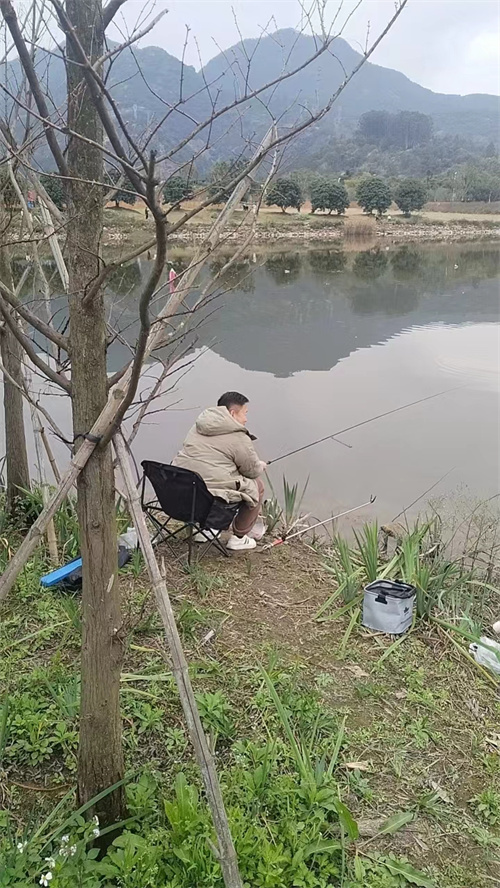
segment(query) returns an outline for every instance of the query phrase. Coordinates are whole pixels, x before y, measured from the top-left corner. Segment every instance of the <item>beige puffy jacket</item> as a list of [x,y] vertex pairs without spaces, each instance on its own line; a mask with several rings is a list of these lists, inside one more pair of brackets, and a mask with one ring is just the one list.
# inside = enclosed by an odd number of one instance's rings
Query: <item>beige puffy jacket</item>
[[180,451],[172,462],[174,465],[194,471],[202,477],[211,493],[231,504],[243,500],[253,506],[257,505],[259,498],[256,480],[262,473],[262,467],[252,442],[252,437],[247,430],[232,417],[226,407],[210,407],[202,412],[188,433]]

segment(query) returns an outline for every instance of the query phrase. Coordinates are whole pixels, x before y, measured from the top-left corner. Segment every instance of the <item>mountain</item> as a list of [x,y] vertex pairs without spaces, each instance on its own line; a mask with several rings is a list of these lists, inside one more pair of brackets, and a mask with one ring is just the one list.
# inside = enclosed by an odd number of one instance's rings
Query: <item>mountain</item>
[[[448,95],[436,93],[417,84],[399,72],[366,62],[340,95],[329,114],[318,124],[311,127],[301,138],[300,148],[302,153],[317,152],[325,139],[352,133],[360,116],[370,110],[399,111],[416,111],[433,117],[435,135],[454,135],[471,137],[484,143],[491,140],[498,143],[500,114],[500,98],[492,95]],[[286,124],[294,122],[298,117],[297,106],[313,111],[322,107],[341,84],[344,78],[361,60],[361,56],[344,40],[338,37],[330,50],[297,74],[255,100],[245,118],[244,131],[250,136],[253,127],[259,134],[269,120],[269,111]],[[249,58],[252,62],[249,86],[255,88],[278,77],[285,66],[288,71],[298,67],[315,52],[315,40],[288,28],[262,40],[253,39],[245,40],[211,60],[202,71],[208,82],[215,81],[229,96],[243,91]]]
[[[162,153],[173,147],[191,132],[196,122],[209,117],[213,101],[219,109],[244,92],[249,58],[252,62],[247,87],[252,90],[303,64],[315,51],[315,39],[286,28],[260,40],[245,40],[215,57],[199,72],[158,47],[126,49],[114,61],[108,73],[108,82],[123,114],[135,134],[154,132],[152,143]],[[370,110],[417,111],[433,117],[435,134],[453,134],[472,138],[484,146],[489,141],[498,142],[500,98],[489,95],[442,95],[421,87],[399,72],[367,62],[341,94],[328,115],[305,132],[292,150],[303,158],[315,154],[334,137],[352,134],[360,115]],[[188,151],[177,152],[171,162],[186,160],[194,152],[200,152],[199,171],[203,170],[215,160],[241,151],[245,139],[254,141],[260,138],[275,115],[282,131],[323,106],[361,57],[346,41],[338,37],[331,49],[298,73],[217,121],[211,132],[211,150],[203,151],[208,131],[201,132]],[[40,53],[37,66],[42,73],[46,70],[56,107],[62,102],[65,90],[65,73],[63,63],[53,55]],[[9,67],[7,78],[13,88],[19,81],[19,64],[16,59]],[[171,110],[182,94],[183,103],[177,110]]]

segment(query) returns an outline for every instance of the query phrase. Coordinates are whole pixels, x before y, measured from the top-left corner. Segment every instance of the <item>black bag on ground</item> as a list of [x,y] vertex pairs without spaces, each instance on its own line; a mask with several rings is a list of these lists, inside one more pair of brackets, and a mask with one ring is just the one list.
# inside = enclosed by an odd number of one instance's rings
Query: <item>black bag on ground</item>
[[[62,579],[58,585],[60,588],[66,591],[79,591],[82,586],[82,567],[80,566],[70,573],[66,578]],[[118,568],[121,569],[130,560],[131,554],[129,549],[124,546],[118,546]]]

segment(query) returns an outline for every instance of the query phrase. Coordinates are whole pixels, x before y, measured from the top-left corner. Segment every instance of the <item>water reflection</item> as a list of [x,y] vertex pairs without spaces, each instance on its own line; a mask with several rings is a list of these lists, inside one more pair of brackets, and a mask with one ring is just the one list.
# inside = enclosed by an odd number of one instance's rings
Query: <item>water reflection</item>
[[423,255],[418,250],[407,245],[404,245],[394,251],[391,257],[391,264],[394,277],[399,282],[410,281],[418,276],[423,262]]
[[233,263],[226,271],[222,271],[228,261],[227,257],[222,257],[214,260],[210,263],[209,268],[210,275],[213,280],[219,275],[217,283],[219,290],[227,290],[236,288],[243,293],[250,293],[254,291],[255,285],[252,269],[249,263],[245,261],[238,261]]
[[374,280],[381,276],[386,270],[388,265],[389,259],[386,252],[382,252],[380,248],[364,251],[356,255],[353,266],[353,272],[355,276],[365,280]]
[[[402,246],[364,250],[358,254],[335,249],[296,250],[246,257],[228,268],[218,281],[218,298],[212,300],[203,323],[197,314],[196,345],[209,345],[216,353],[243,368],[262,371],[282,377],[304,370],[327,370],[355,351],[389,339],[412,326],[497,322],[499,318],[500,251],[497,245],[460,245]],[[112,324],[118,327],[126,341],[134,344],[137,334],[137,299],[142,285],[150,271],[151,263],[144,259],[117,269],[109,280],[108,299]],[[109,351],[109,370],[115,371],[130,355],[125,341],[114,341]],[[228,252],[211,261],[203,273],[204,282],[220,273],[232,255]],[[31,277],[24,283],[23,296],[34,306],[40,304],[40,291]],[[61,326],[67,319],[67,298],[53,298],[51,308]],[[170,255],[175,271],[181,272],[190,261],[187,252]],[[18,262],[15,267],[17,281],[22,277],[24,263]],[[57,274],[52,263],[47,263],[47,271],[54,279]],[[168,298],[168,287],[164,288],[160,300]]]
[[108,286],[111,291],[117,295],[126,296],[140,287],[142,277],[140,265],[136,262],[128,264],[121,266],[110,275],[108,281]]
[[304,370],[328,370],[355,350],[388,340],[411,326],[496,322],[499,318],[498,281],[500,274],[500,252],[497,246],[446,246],[421,248],[406,246],[369,250],[354,255],[335,250],[280,252],[252,271],[254,291],[250,302],[235,291],[224,298],[221,309],[200,333],[219,355],[245,368],[285,376]]
[[278,285],[285,284],[290,285],[298,280],[302,269],[302,257],[300,253],[285,252],[283,253],[276,253],[268,257],[265,263],[266,270],[270,278]]
[[340,272],[344,270],[347,262],[347,256],[342,250],[310,250],[307,254],[307,259],[309,267],[313,274],[321,279]]

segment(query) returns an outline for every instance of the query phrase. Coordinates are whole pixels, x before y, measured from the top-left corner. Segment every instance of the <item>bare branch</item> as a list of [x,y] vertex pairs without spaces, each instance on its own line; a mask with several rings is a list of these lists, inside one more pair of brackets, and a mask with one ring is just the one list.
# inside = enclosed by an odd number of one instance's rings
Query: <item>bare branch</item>
[[10,0],[0,0],[0,10],[12,37],[24,71],[28,80],[32,94],[43,122],[46,139],[57,166],[62,176],[68,176],[67,165],[54,133],[48,123],[50,116],[49,110],[36,73],[33,62],[21,32],[16,14]]
[[69,342],[66,338],[28,309],[24,304],[20,303],[13,293],[0,281],[0,290],[1,296],[15,311],[24,320],[50,341],[69,354]]
[[71,393],[71,384],[63,375],[54,370],[51,366],[41,359],[32,342],[20,329],[19,325],[14,319],[11,314],[9,306],[4,300],[4,290],[1,286],[0,307],[0,312],[3,316],[5,322],[9,327],[11,331],[20,343],[33,364],[48,378],[68,393]]
[[[145,176],[141,176],[137,169],[131,164],[126,156],[119,156],[98,142],[83,135],[73,130],[65,125],[60,125],[36,112],[17,97],[6,87],[4,83],[0,82],[0,88],[17,106],[33,116],[42,123],[49,130],[54,130],[65,136],[80,140],[80,141],[97,148],[104,154],[120,165],[130,177],[137,176],[144,182]],[[66,171],[66,174],[61,174],[60,178],[67,182],[71,178]],[[5,2],[5,0],[0,0],[0,2]],[[139,193],[142,193],[142,188]]]
[[67,442],[63,433],[46,409],[39,402],[34,400],[31,395],[25,382],[21,385],[10,375],[3,364],[0,359],[0,370],[3,374],[22,394],[29,404],[45,417],[55,434],[61,441],[71,448],[71,445]]
[[126,0],[109,0],[109,1],[103,10],[102,17],[103,30],[105,31],[109,25],[120,8],[125,4]]
[[[95,62],[93,66],[96,71],[98,71],[106,61],[120,53],[125,49],[138,41],[151,32],[161,19],[168,13],[168,9],[164,9],[153,19],[148,24],[144,29],[134,32],[129,39],[105,53],[102,57]],[[106,9],[103,12],[103,18],[105,13]],[[126,2],[126,0],[122,0],[122,2]]]
[[[149,305],[160,280],[165,266],[167,255],[167,243],[166,232],[162,213],[155,213],[155,222],[157,250],[153,269],[140,297],[139,308],[140,330],[137,341],[135,355],[132,363],[128,388],[107,435],[106,434],[100,445],[104,446],[109,442],[120,425],[123,418],[135,395],[148,345],[151,328],[151,321],[149,313]],[[154,206],[154,158],[152,154],[149,172],[148,197],[150,205]]]

